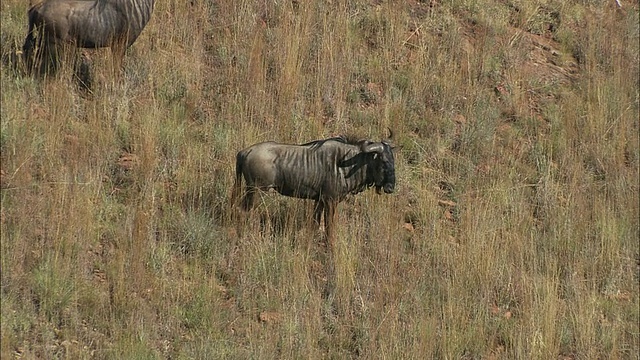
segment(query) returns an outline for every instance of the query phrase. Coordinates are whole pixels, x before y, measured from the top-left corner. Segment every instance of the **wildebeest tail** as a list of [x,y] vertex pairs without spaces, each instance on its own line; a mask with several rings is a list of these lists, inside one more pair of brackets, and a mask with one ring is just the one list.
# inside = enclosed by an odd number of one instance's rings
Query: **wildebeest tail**
[[236,161],[235,179],[231,199],[234,207],[237,203],[238,199],[239,199],[242,188],[242,171],[246,157],[246,153],[243,151],[237,152]]
[[33,32],[34,28],[34,25],[38,15],[36,9],[36,5],[29,8],[27,16],[28,18],[28,29],[24,44],[23,45],[23,55],[26,59],[31,55],[31,51],[35,45],[35,36]]
[[44,2],[40,2],[30,7],[27,14],[28,20],[28,35],[35,37],[33,33],[34,28],[38,26],[43,26],[44,22],[40,12],[40,8],[44,5]]
[[36,31],[42,32],[41,26],[43,22],[39,10],[43,6],[43,1],[30,7],[27,14],[28,20],[28,29],[26,38],[22,48],[22,56],[26,66],[27,71],[31,72],[33,69],[35,58],[35,50],[40,47],[42,40],[42,36],[36,37]]

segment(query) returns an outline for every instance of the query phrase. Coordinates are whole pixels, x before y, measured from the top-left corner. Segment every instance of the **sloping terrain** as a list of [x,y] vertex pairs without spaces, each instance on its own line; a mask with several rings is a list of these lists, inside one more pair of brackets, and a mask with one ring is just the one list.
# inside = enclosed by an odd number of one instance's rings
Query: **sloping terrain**
[[[639,308],[640,246],[639,242],[639,23],[637,2],[528,1],[205,1],[159,1],[147,29],[127,52],[124,72],[118,80],[112,76],[109,50],[82,50],[84,86],[79,85],[68,62],[55,76],[32,78],[22,72],[19,49],[26,33],[26,3],[15,0],[2,2],[2,38],[0,158],[1,312],[1,358],[437,358],[534,359],[633,358],[640,351]],[[311,221],[312,203],[264,193],[253,213],[241,215],[229,204],[237,150],[263,140],[298,143],[347,133],[376,140],[387,136],[390,128],[395,134],[397,191],[389,196],[369,191],[349,198],[339,206],[336,245],[329,250]]]

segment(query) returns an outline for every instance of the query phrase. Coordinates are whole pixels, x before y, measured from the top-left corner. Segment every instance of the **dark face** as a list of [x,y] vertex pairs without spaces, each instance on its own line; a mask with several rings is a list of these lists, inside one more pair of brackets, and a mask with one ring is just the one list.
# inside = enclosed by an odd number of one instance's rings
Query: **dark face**
[[388,194],[393,192],[395,188],[395,169],[393,152],[391,146],[385,142],[382,142],[385,150],[381,153],[376,153],[373,160],[376,162],[375,181],[375,186],[378,193],[382,190]]

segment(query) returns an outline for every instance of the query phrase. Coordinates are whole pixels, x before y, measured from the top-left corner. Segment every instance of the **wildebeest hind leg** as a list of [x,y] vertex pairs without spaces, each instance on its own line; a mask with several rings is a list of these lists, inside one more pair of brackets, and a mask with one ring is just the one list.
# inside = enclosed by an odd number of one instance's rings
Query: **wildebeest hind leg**
[[30,30],[25,39],[22,56],[25,70],[27,74],[39,76],[55,72],[55,44],[49,44],[47,40],[43,40],[45,35],[35,30]]
[[233,209],[232,209],[234,220],[236,223],[236,231],[239,237],[243,237],[243,230],[247,225],[247,221],[250,215],[248,212],[252,209],[254,201],[254,196],[257,189],[250,186],[246,186],[243,194],[240,200],[240,206],[242,210],[241,212],[236,205],[236,195],[232,195]]
[[256,192],[256,188],[247,186],[244,194],[241,201],[241,205],[243,210],[248,211],[253,207],[254,200],[254,196]]
[[35,43],[36,41],[31,28],[30,29],[25,39],[22,50],[23,63],[28,74],[30,74],[33,72],[34,60],[34,50],[36,45]]

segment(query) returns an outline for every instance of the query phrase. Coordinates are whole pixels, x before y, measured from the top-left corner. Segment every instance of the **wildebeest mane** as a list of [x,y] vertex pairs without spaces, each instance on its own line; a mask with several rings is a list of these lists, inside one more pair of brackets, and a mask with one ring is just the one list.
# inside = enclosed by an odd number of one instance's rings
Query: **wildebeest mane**
[[322,146],[325,142],[330,141],[335,141],[340,142],[346,144],[355,145],[359,145],[363,140],[359,137],[352,134],[348,134],[346,135],[342,135],[325,139],[317,140],[306,143],[300,146],[308,146],[312,151]]

